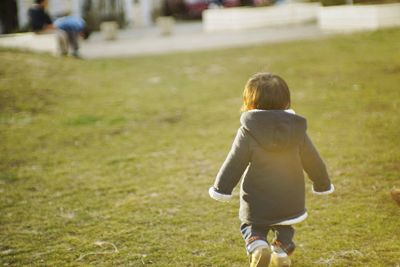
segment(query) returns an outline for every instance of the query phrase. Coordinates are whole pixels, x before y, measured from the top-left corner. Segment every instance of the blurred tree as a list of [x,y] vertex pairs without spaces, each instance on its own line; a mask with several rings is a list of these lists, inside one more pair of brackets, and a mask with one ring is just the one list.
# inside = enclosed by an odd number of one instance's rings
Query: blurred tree
[[400,0],[321,0],[319,1],[311,1],[314,2],[321,2],[324,6],[341,5],[348,4],[351,2],[353,2],[355,4],[375,4],[394,3],[399,3],[400,1]]
[[106,21],[116,21],[121,28],[125,25],[125,21],[123,0],[85,0],[83,6],[83,10],[82,14],[87,24],[91,29],[98,30],[101,22]]
[[0,3],[0,25],[1,23],[0,32],[1,34],[5,34],[15,32],[18,28],[17,4],[15,0],[1,0]]
[[252,6],[253,4],[253,0],[240,0],[240,5],[243,6]]

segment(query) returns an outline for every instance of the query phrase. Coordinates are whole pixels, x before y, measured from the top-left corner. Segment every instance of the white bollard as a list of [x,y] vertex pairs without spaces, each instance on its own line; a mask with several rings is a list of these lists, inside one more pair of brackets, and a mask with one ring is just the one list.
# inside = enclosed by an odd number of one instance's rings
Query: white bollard
[[117,38],[117,34],[118,26],[117,22],[113,21],[109,21],[105,22],[102,22],[100,25],[100,29],[104,36],[105,40],[114,40]]
[[175,21],[173,17],[171,16],[160,16],[162,17],[158,17],[156,21],[158,27],[159,27],[161,34],[162,35],[167,36],[172,34],[173,27],[175,23]]

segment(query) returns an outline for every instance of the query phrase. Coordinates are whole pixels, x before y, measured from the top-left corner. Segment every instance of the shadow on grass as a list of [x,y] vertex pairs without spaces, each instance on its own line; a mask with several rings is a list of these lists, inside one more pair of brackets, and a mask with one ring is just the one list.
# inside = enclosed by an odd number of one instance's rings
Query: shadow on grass
[[100,121],[101,119],[101,118],[96,116],[90,115],[82,115],[75,118],[71,119],[70,119],[66,121],[66,125],[71,126],[84,126],[93,125]]

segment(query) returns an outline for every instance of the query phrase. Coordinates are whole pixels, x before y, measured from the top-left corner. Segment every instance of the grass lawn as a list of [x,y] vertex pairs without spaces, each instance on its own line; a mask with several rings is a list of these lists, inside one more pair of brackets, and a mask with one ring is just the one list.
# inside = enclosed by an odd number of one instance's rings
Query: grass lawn
[[332,195],[324,197],[313,196],[307,179],[307,203],[310,217],[296,227],[297,250],[292,258],[295,266],[400,266],[400,208],[390,199],[389,189],[400,186],[400,29],[389,30],[318,40],[191,53],[123,59],[83,61],[1,50],[0,61],[0,266],[247,266],[247,260],[237,218],[238,202],[238,187],[231,203],[219,203],[208,198],[208,190],[229,149],[239,125],[241,94],[247,78],[257,71],[271,71],[279,74],[287,80],[292,93],[293,108],[308,119],[309,133],[324,158],[337,191]]

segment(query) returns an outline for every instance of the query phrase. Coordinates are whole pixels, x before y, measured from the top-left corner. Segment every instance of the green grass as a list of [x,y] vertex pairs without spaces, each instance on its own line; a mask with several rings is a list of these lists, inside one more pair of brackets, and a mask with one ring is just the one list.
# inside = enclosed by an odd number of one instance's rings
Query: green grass
[[326,39],[213,51],[109,60],[78,61],[4,50],[0,53],[0,265],[10,266],[246,266],[247,260],[237,218],[238,194],[236,188],[234,201],[227,204],[215,202],[208,197],[207,191],[227,153],[239,124],[242,87],[250,75],[259,71],[272,71],[284,77],[291,88],[294,110],[308,119],[309,132],[324,158],[337,191],[329,197],[317,197],[307,191],[308,220],[296,226],[295,241],[298,247],[293,257],[294,266],[400,266],[400,208],[389,198],[389,189],[400,186],[400,115],[400,30],[393,29]]

